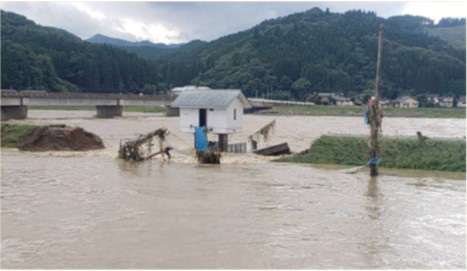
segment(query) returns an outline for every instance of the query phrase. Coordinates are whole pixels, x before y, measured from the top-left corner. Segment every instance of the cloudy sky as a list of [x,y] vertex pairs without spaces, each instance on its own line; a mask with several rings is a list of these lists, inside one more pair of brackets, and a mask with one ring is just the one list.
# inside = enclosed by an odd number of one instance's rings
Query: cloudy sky
[[376,12],[378,16],[386,18],[395,15],[409,14],[426,16],[436,21],[443,17],[466,17],[466,2],[420,2],[415,2],[0,2],[1,9],[21,14],[41,25],[58,27],[66,30],[84,39],[88,38],[98,33],[113,37],[134,41],[141,40],[149,40],[153,42],[172,43],[179,43],[197,39],[208,41],[233,33],[247,29],[265,20],[308,10],[313,7],[329,8],[331,12],[343,12],[354,9],[359,9]]

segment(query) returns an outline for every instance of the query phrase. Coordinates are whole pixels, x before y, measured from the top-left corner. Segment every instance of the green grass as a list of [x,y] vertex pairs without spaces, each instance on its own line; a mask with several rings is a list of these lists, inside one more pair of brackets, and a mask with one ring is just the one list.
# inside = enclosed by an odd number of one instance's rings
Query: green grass
[[[34,110],[55,110],[84,111],[95,111],[97,107],[93,106],[30,106],[29,109]],[[155,113],[166,112],[166,109],[164,107],[154,106],[124,106],[123,109],[124,112],[132,112],[151,113]]]
[[[465,140],[438,140],[430,139],[425,142],[421,142],[416,138],[405,138],[401,139],[393,138],[382,138],[381,143],[381,155],[382,161],[380,166],[388,168],[411,169],[466,172],[466,144]],[[369,159],[368,152],[368,137],[346,136],[322,136],[315,141],[307,152],[274,160],[281,162],[309,163],[316,164],[339,164],[360,166],[365,165]]]
[[38,127],[34,125],[16,124],[5,124],[1,123],[1,147],[8,147],[15,148],[29,136],[33,133],[34,129]]
[[[302,106],[275,106],[271,109],[258,112],[257,114],[303,115],[320,116],[362,116],[365,109],[365,107],[359,106],[326,106],[322,105]],[[466,118],[466,108],[414,108],[410,109],[406,108],[381,108],[385,117],[413,117],[436,118]]]

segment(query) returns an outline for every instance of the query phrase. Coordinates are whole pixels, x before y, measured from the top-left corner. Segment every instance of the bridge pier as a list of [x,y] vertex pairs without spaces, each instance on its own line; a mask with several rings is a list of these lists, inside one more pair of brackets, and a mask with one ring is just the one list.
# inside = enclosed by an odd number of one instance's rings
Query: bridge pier
[[99,118],[112,118],[118,116],[122,117],[123,107],[121,106],[96,106],[97,113],[96,117]]
[[175,108],[170,106],[166,106],[166,115],[167,117],[180,116],[180,110],[179,108]]
[[4,121],[11,119],[26,119],[27,117],[27,113],[28,111],[27,106],[1,106],[1,120]]

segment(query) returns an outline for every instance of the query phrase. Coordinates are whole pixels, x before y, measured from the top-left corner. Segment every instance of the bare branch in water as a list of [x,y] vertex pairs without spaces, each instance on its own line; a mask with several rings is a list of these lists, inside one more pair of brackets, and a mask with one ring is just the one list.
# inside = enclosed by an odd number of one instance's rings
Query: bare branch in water
[[[119,154],[119,158],[123,159],[127,161],[142,161],[150,159],[155,156],[161,154],[164,158],[166,154],[170,160],[170,156],[171,158],[169,151],[173,149],[170,147],[164,147],[164,143],[169,132],[166,128],[160,128],[144,135],[140,135],[136,140],[131,140],[124,143],[120,145]],[[154,137],[157,137],[159,140],[159,152],[151,154],[152,150],[153,143],[152,142]]]

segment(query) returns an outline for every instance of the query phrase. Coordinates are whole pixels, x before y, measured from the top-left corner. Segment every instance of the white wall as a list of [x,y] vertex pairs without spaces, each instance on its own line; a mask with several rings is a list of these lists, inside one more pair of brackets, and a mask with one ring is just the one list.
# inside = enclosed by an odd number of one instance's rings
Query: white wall
[[406,108],[413,108],[418,107],[418,101],[415,100],[411,98],[409,98],[405,100],[401,103],[401,107]]
[[[229,130],[232,133],[242,132],[243,118],[243,105],[240,100],[237,97],[227,109],[227,119]],[[234,109],[236,109],[236,118],[234,121]]]
[[207,124],[209,131],[209,132],[218,133],[228,133],[228,126],[226,109],[222,109],[216,108],[212,111],[208,109],[207,112]]
[[[243,117],[243,106],[240,100],[237,98],[231,104],[228,108],[206,108],[207,116],[207,126],[210,130],[207,132],[228,134],[233,133],[237,133],[242,131]],[[199,127],[199,109],[194,109],[180,108],[180,127],[183,132],[194,132],[194,127]],[[236,118],[234,121],[234,109],[236,109]]]
[[194,132],[194,126],[198,126],[199,118],[198,113],[199,115],[199,109],[194,109],[180,108],[180,127],[182,132]]

